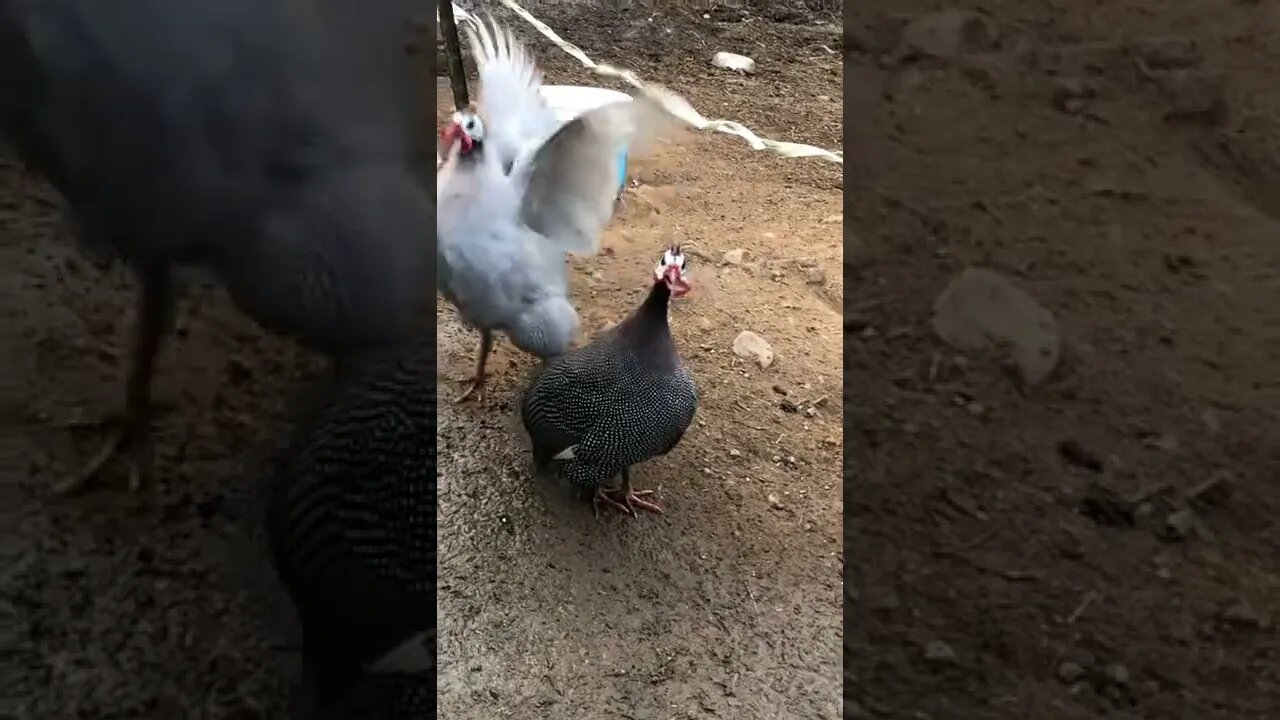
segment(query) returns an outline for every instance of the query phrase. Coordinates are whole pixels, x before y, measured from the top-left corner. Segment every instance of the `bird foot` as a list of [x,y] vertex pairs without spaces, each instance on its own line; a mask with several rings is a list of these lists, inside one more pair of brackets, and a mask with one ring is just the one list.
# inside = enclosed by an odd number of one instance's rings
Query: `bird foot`
[[[597,519],[599,515],[599,508],[601,503],[634,517],[638,517],[637,508],[658,514],[663,514],[663,509],[658,505],[643,499],[644,496],[652,495],[655,491],[649,490],[633,490],[629,489],[613,490],[606,490],[599,488],[593,498],[593,504]],[[614,496],[621,496],[620,500]]]
[[483,378],[472,380],[468,389],[453,401],[456,404],[460,404],[470,399],[474,398],[478,401],[483,401],[485,397],[485,383]]
[[150,486],[154,479],[150,423],[150,415],[143,413],[123,413],[92,422],[80,421],[65,423],[69,427],[92,427],[107,431],[107,439],[99,451],[78,472],[55,483],[53,489],[54,494],[66,496],[82,491],[98,478],[113,457],[122,456],[129,465],[129,492],[137,492],[144,486]]

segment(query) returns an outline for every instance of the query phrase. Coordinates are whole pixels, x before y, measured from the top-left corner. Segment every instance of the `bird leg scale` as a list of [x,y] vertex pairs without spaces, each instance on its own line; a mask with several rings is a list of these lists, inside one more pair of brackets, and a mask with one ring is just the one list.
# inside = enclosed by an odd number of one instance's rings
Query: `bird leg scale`
[[468,389],[453,402],[462,403],[474,396],[479,400],[484,400],[485,382],[485,370],[488,356],[491,352],[493,340],[492,332],[488,330],[481,330],[481,339],[477,355],[477,360],[475,374]]
[[658,514],[663,514],[663,509],[658,505],[641,498],[654,494],[652,490],[634,490],[631,484],[628,470],[624,470],[622,474],[622,484],[619,489],[607,490],[602,487],[598,487],[593,498],[593,504],[598,518],[599,512],[599,505],[602,503],[634,517],[638,517],[637,508]]
[[172,319],[175,301],[171,279],[167,270],[153,270],[141,273],[134,346],[128,364],[124,410],[93,424],[107,431],[108,436],[102,447],[80,471],[55,483],[53,492],[64,495],[79,491],[91,484],[114,457],[121,456],[129,463],[129,490],[135,492],[154,481],[151,427],[152,414],[151,385],[155,361],[163,338]]

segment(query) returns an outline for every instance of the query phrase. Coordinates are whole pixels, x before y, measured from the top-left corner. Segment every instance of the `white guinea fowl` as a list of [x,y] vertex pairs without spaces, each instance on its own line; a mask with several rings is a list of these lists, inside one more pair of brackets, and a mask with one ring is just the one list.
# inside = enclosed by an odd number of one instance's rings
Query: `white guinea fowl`
[[540,96],[540,75],[529,54],[509,32],[491,20],[467,32],[480,75],[479,103],[455,114],[441,134],[443,163],[437,177],[438,288],[467,324],[479,330],[481,337],[474,378],[457,403],[484,392],[486,362],[496,330],[505,333],[517,347],[545,360],[566,353],[578,331],[579,317],[568,297],[566,253],[594,254],[613,212],[616,189],[616,157],[624,143],[631,152],[673,125],[671,117],[645,95],[595,108],[560,126]]

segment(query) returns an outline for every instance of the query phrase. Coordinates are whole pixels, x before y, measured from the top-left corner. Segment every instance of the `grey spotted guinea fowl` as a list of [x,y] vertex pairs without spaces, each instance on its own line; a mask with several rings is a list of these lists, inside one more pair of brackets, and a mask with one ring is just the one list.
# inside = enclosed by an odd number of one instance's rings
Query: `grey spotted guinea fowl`
[[[581,490],[592,492],[596,511],[602,503],[635,516],[636,508],[661,513],[661,506],[643,498],[653,491],[632,488],[629,470],[634,465],[669,452],[679,443],[697,411],[698,395],[695,380],[682,361],[673,340],[668,320],[670,299],[688,292],[687,261],[678,246],[666,249],[655,268],[652,286],[646,300],[628,317],[581,348],[549,361],[538,373],[522,398],[522,421],[531,440],[536,470],[553,472]],[[605,484],[620,475],[621,487],[611,488]]]
[[384,0],[365,4],[326,0],[132,0],[123,4],[86,0],[0,0],[0,138],[65,198],[86,242],[127,263],[138,280],[137,314],[122,411],[100,424],[109,432],[104,448],[83,470],[55,486],[64,493],[82,488],[115,456],[128,460],[132,490],[153,479],[151,440],[153,366],[173,321],[177,295],[175,269],[194,267],[214,276],[239,308],[263,327],[336,358],[403,337],[430,299],[431,247],[427,237],[431,214],[426,188],[427,128],[422,98],[427,63],[407,51],[428,8],[418,0]]
[[[426,701],[424,683],[434,681],[435,575],[435,426],[434,341],[424,341],[367,355],[351,365],[326,406],[313,420],[279,466],[267,505],[267,533],[276,569],[296,608],[302,625],[304,677],[315,707],[332,709],[371,683],[382,691],[374,699],[415,707]],[[317,717],[360,718],[355,711]],[[432,684],[432,713],[410,717],[434,717],[434,688]]]

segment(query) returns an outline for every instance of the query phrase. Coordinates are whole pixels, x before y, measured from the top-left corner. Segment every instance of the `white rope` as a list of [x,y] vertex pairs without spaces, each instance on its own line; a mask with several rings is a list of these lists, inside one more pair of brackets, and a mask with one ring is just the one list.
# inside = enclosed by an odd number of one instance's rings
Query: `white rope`
[[[721,132],[743,138],[754,150],[769,150],[781,156],[795,158],[812,157],[843,164],[842,153],[836,153],[811,145],[779,141],[760,137],[741,124],[733,121],[721,119],[708,120],[680,96],[646,85],[633,72],[605,64],[596,64],[578,47],[563,39],[548,26],[512,0],[497,0],[530,24],[555,45],[576,59],[586,68],[601,76],[619,79],[644,93],[657,102],[675,117],[700,130]],[[457,4],[453,4],[455,19],[476,24],[480,21]]]

